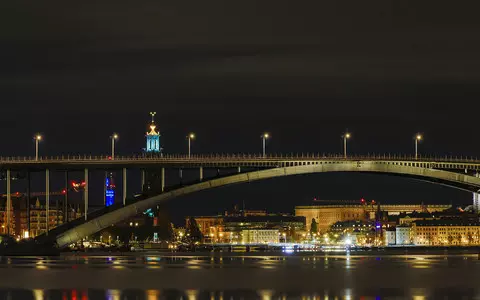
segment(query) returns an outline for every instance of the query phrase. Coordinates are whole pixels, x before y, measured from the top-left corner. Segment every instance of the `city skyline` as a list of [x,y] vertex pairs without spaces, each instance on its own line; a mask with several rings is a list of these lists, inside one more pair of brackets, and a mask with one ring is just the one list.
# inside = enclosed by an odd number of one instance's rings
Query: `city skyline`
[[[109,154],[111,132],[119,132],[116,148],[118,155],[140,153],[145,144],[145,133],[150,111],[157,111],[156,119],[166,153],[187,153],[187,133],[195,132],[197,137],[192,146],[192,153],[262,152],[260,134],[269,131],[268,149],[270,153],[310,152],[341,153],[343,149],[342,135],[347,129],[353,134],[347,144],[350,153],[414,153],[414,136],[419,131],[425,137],[419,145],[419,154],[476,156],[480,151],[480,142],[473,131],[478,122],[475,113],[480,107],[478,41],[472,38],[480,28],[472,10],[435,3],[435,14],[427,2],[413,4],[417,12],[400,17],[388,3],[373,9],[351,0],[346,6],[335,3],[311,3],[302,8],[263,2],[258,4],[258,10],[265,9],[269,14],[256,13],[248,3],[211,8],[194,2],[187,5],[156,3],[133,6],[117,1],[118,9],[112,14],[109,5],[69,5],[59,2],[42,6],[11,3],[8,17],[12,31],[2,35],[0,82],[0,98],[3,102],[0,135],[3,141],[0,156],[34,156],[34,133],[44,134],[39,153],[50,155],[76,153]],[[185,207],[200,211],[206,205],[216,209],[227,199],[247,200],[260,207],[282,207],[311,197],[356,199],[365,198],[396,202],[471,202],[471,194],[442,187],[394,177],[348,174],[320,174],[294,178],[278,179],[192,195],[170,203],[176,211]],[[92,174],[92,194],[101,196],[101,175]],[[239,16],[249,14],[247,25]],[[193,21],[197,15],[210,22]],[[45,188],[40,178],[36,191]],[[136,182],[129,190],[138,190]],[[448,21],[437,16],[448,15]]]

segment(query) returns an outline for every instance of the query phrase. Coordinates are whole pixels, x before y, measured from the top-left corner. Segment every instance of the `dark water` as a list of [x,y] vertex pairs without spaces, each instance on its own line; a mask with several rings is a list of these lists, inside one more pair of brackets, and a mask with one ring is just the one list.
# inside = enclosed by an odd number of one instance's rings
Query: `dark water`
[[270,255],[208,254],[201,255],[146,255],[124,256],[92,256],[70,255],[54,258],[34,257],[0,258],[0,299],[70,299],[74,300],[99,299],[121,300],[142,299],[345,299],[480,299],[480,261],[477,254],[386,255],[325,255],[321,254],[291,255]]

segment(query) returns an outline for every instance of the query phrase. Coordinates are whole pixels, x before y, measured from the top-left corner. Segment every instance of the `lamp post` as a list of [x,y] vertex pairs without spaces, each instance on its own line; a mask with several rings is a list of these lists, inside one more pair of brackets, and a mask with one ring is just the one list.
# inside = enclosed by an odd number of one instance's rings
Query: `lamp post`
[[39,134],[38,134],[34,137],[35,141],[35,160],[38,161],[39,155],[39,143],[42,139],[42,136]]
[[266,157],[266,140],[270,138],[270,137],[269,133],[265,133],[260,137],[262,137],[263,147],[263,157]]
[[111,157],[113,161],[115,158],[115,140],[119,139],[118,138],[118,134],[114,133],[113,133],[111,137]]
[[343,135],[344,147],[344,157],[346,160],[347,156],[347,141],[351,136],[351,134],[347,132]]
[[421,134],[417,134],[415,137],[415,159],[418,159],[418,142],[422,140],[423,138]]
[[195,140],[195,135],[194,133],[190,133],[187,137],[188,141],[188,158],[192,157],[191,156],[191,142],[194,138]]

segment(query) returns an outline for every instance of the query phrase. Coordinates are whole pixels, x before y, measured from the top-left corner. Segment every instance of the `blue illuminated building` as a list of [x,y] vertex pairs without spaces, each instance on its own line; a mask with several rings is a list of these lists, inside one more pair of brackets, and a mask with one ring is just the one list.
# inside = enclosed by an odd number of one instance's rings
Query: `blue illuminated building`
[[156,114],[156,112],[149,112],[152,117],[152,119],[150,127],[149,126],[150,130],[151,131],[146,133],[146,146],[145,151],[148,153],[160,153],[162,148],[161,149],[160,140],[160,133],[156,131],[156,126],[154,121],[154,117]]
[[113,180],[113,174],[111,173],[109,173],[105,180],[105,206],[107,207],[113,205],[115,201],[115,186]]

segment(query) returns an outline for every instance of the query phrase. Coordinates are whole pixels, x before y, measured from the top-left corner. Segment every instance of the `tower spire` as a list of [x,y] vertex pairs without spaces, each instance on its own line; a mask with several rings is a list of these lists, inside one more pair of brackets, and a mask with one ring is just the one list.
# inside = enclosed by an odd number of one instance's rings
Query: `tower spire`
[[150,114],[152,118],[152,123],[154,123],[154,118],[156,114],[156,112],[150,112]]
[[147,145],[145,149],[146,152],[155,152],[157,153],[161,151],[160,142],[160,133],[156,130],[156,126],[154,118],[156,114],[156,112],[150,112],[151,118],[151,124],[149,125],[150,131],[146,133]]

